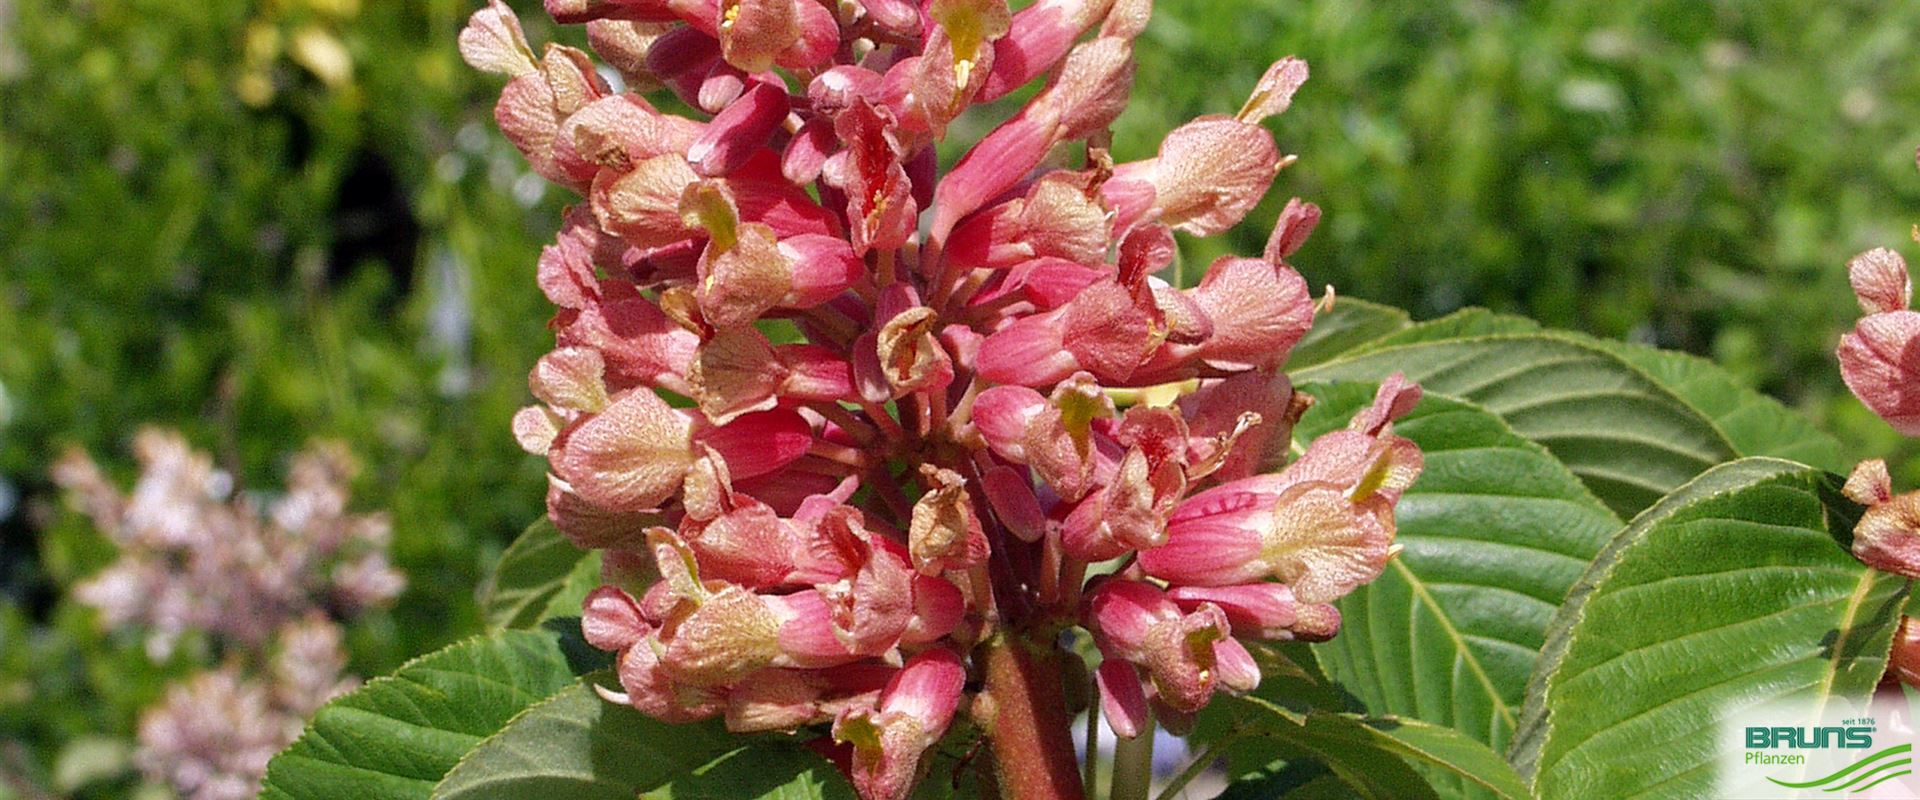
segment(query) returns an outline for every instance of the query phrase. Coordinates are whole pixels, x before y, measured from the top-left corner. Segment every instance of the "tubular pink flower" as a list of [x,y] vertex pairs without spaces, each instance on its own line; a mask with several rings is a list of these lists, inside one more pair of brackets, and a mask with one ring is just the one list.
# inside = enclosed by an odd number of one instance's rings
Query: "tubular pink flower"
[[[765,146],[768,137],[786,117],[789,110],[787,94],[784,89],[770,84],[756,82],[712,119],[703,134],[688,147],[685,157],[697,174],[710,177],[725,175],[737,169]],[[790,3],[794,0],[781,0]]]
[[1868,312],[1852,332],[1842,336],[1837,353],[1844,381],[1860,400],[1902,434],[1920,437],[1920,312],[1909,311],[1910,281],[1905,261],[1894,251],[1878,249],[1857,256],[1849,265],[1849,276],[1863,309]]
[[945,648],[934,648],[913,657],[886,686],[873,709],[858,709],[843,713],[832,727],[835,740],[853,745],[850,778],[866,800],[900,800],[908,795],[920,768],[921,757],[946,731],[958,706],[967,673],[956,654]]
[[874,705],[884,687],[898,670],[876,663],[860,663],[818,670],[772,669],[757,672],[727,694],[725,719],[728,730],[739,733],[790,730],[804,725],[831,722],[843,713]]
[[1230,637],[1230,628],[1225,613],[1211,604],[1201,603],[1193,612],[1183,612],[1164,592],[1148,584],[1130,580],[1107,580],[1087,595],[1087,620],[1104,657],[1132,663],[1143,672],[1153,697],[1179,711],[1192,712],[1204,706],[1217,688],[1248,691],[1258,679],[1258,671],[1244,649]]
[[1264,640],[1290,640],[1325,641],[1337,631],[1339,613],[1333,606],[1325,604],[1304,604],[1297,601],[1290,587],[1280,583],[1262,582],[1227,586],[1175,586],[1167,594],[1183,611],[1192,612],[1207,603],[1218,607],[1226,614],[1235,636]]
[[1024,9],[1012,17],[1005,37],[996,41],[993,66],[980,90],[979,102],[992,101],[1024,85],[1056,65],[1078,38],[1106,15],[1113,0],[1042,0]]
[[1391,419],[1409,409],[1419,393],[1396,375],[1383,384],[1374,404],[1355,417],[1355,427],[1316,438],[1305,455],[1278,474],[1233,481],[1189,497],[1170,515],[1166,544],[1140,553],[1139,564],[1148,574],[1180,584],[1215,586],[1252,582],[1271,577],[1289,585],[1301,602],[1326,603],[1375,578],[1395,551],[1393,505],[1421,471],[1419,452],[1411,443],[1388,432]]

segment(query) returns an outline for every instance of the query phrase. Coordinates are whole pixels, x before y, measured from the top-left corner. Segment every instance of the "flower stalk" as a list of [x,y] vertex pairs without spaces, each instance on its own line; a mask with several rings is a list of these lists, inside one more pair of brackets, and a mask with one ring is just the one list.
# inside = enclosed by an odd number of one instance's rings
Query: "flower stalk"
[[1085,796],[1070,728],[1073,720],[1067,711],[1057,644],[1049,637],[1009,632],[985,643],[980,651],[985,679],[986,719],[982,720],[995,756],[997,781],[1003,796],[1012,800],[1078,800]]

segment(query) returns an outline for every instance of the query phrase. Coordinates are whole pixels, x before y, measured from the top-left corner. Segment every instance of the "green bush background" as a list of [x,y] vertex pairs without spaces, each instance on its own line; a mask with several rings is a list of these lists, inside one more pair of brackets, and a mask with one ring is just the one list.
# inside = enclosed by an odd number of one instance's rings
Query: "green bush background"
[[[412,580],[402,604],[354,629],[355,669],[371,674],[475,629],[474,586],[483,568],[540,507],[542,465],[513,446],[506,419],[526,399],[524,372],[550,343],[532,264],[567,199],[533,179],[490,126],[495,79],[468,72],[452,43],[472,4],[461,0],[0,0],[0,777],[0,798],[29,785],[106,797],[131,791],[110,748],[69,746],[130,733],[134,713],[191,664],[147,665],[133,641],[100,637],[90,617],[57,595],[112,556],[105,544],[53,501],[45,468],[62,445],[82,444],[130,479],[126,445],[138,423],[178,425],[251,487],[279,484],[288,454],[313,435],[346,439],[365,465],[356,500],[394,515],[396,559]],[[1301,155],[1245,227],[1219,240],[1183,243],[1188,265],[1259,247],[1280,204],[1295,194],[1320,203],[1327,217],[1296,262],[1312,283],[1432,316],[1471,304],[1524,313],[1551,324],[1706,354],[1816,418],[1863,454],[1893,455],[1907,486],[1920,480],[1918,453],[1847,398],[1831,360],[1832,343],[1856,315],[1841,265],[1867,246],[1902,246],[1920,214],[1920,176],[1913,172],[1920,90],[1909,34],[1920,24],[1920,3],[1729,1],[1351,3],[1164,1],[1140,44],[1135,103],[1115,130],[1118,158],[1148,157],[1162,132],[1199,113],[1232,113],[1270,60],[1293,53],[1312,63],[1313,79],[1272,127],[1284,151]],[[534,3],[516,0],[537,41],[553,37]],[[348,57],[346,74],[312,41],[335,41]]]

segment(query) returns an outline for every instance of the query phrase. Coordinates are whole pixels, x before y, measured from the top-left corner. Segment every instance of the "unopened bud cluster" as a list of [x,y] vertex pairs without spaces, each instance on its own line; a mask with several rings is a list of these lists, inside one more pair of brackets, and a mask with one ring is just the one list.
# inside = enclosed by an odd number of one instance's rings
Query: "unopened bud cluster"
[[[832,752],[867,800],[902,798],[980,675],[974,647],[1012,631],[1044,637],[1082,625],[1099,645],[1101,701],[1115,730],[1131,737],[1153,716],[1177,726],[1219,691],[1249,691],[1260,678],[1243,640],[1329,638],[1340,626],[1332,601],[1376,576],[1395,551],[1393,504],[1421,470],[1419,450],[1390,430],[1420,394],[1396,375],[1349,427],[1296,450],[1291,428],[1308,404],[1280,370],[1316,313],[1304,280],[1286,263],[1320,218],[1312,204],[1288,203],[1261,258],[1221,257],[1187,290],[1153,277],[1176,259],[1175,232],[1208,237],[1240,223],[1287,163],[1261,121],[1286,109],[1308,70],[1295,58],[1273,64],[1235,114],[1199,118],[1170,132],[1152,158],[1115,164],[1104,145],[1131,92],[1133,40],[1147,23],[1148,4],[1134,0],[1042,0],[1012,14],[1004,0],[547,0],[557,21],[584,24],[606,73],[583,52],[556,44],[535,55],[512,12],[497,1],[474,14],[460,42],[469,63],[510,77],[496,110],[501,128],[539,174],[581,196],[538,263],[538,284],[555,305],[556,345],[529,378],[540,403],[514,418],[518,441],[551,463],[548,515],[576,544],[605,551],[603,583],[583,609],[586,637],[618,655],[619,701],[669,722],[721,717],[736,732],[830,725]],[[943,171],[935,151],[962,112],[1038,82],[1029,100]],[[639,92],[666,89],[691,113],[671,113]]]

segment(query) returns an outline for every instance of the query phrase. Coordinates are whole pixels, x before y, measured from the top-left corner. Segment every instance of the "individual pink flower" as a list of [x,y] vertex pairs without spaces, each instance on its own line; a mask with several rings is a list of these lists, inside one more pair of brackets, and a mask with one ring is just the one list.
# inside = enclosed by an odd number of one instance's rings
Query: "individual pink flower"
[[1393,505],[1421,471],[1421,455],[1412,442],[1390,434],[1390,421],[1410,408],[1419,393],[1396,374],[1383,384],[1374,405],[1357,415],[1351,427],[1316,438],[1301,458],[1277,474],[1252,477],[1217,486],[1188,498],[1169,518],[1166,544],[1140,553],[1139,565],[1146,573],[1177,584],[1224,585],[1273,578],[1289,585],[1301,601],[1326,603],[1375,578],[1395,552]]
[[1226,613],[1211,603],[1203,602],[1186,612],[1160,589],[1145,582],[1117,579],[1102,582],[1087,595],[1087,620],[1105,660],[1096,673],[1107,718],[1116,735],[1133,737],[1144,728],[1149,715],[1145,701],[1152,699],[1177,712],[1191,713],[1206,705],[1217,688],[1237,692],[1249,691],[1259,683],[1259,671],[1246,649],[1235,639]]
[[1837,352],[1843,378],[1856,396],[1897,430],[1908,436],[1920,436],[1920,313],[1908,309],[1911,287],[1906,263],[1896,252],[1882,248],[1863,253],[1849,262],[1849,276],[1863,310],[1867,312],[1852,332],[1842,336]]
[[851,777],[862,796],[871,800],[901,800],[907,796],[918,773],[922,756],[945,733],[958,707],[967,674],[958,656],[947,648],[933,648],[914,657],[886,684],[873,708],[844,711],[832,726],[834,739],[853,745]]

